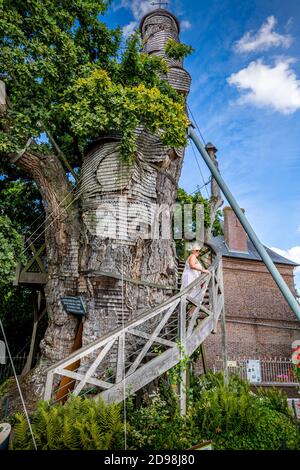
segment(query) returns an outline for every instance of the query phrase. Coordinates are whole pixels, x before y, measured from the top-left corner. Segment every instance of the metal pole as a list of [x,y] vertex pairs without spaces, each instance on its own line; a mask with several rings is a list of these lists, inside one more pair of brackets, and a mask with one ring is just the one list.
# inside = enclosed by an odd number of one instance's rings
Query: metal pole
[[288,304],[298,319],[300,321],[300,307],[298,303],[285,282],[272,261],[265,248],[260,241],[243,213],[234,197],[209,156],[205,148],[202,144],[195,131],[192,127],[189,127],[188,135],[193,141],[204,160],[227,200],[256,249],[280,290]]

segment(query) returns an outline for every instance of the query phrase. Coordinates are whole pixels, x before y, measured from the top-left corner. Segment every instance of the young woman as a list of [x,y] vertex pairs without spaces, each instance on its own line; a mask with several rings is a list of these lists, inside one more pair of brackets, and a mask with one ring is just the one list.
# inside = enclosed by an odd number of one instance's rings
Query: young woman
[[[202,273],[209,273],[209,270],[205,269],[202,265],[198,259],[201,249],[200,245],[196,244],[191,248],[191,253],[188,257],[186,261],[185,266],[182,277],[181,290],[185,289],[188,285],[192,283],[196,278],[200,277]],[[193,289],[189,295],[192,297],[196,296],[199,292],[200,283],[198,288],[198,285]]]

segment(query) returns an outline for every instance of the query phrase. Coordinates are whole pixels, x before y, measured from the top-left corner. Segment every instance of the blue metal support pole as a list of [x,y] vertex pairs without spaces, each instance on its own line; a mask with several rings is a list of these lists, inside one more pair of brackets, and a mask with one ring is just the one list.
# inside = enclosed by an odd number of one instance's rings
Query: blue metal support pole
[[265,248],[260,241],[255,233],[228,187],[210,157],[197,135],[194,129],[190,126],[188,133],[189,136],[195,144],[202,157],[227,200],[256,249],[280,290],[288,304],[300,322],[300,306],[271,259]]

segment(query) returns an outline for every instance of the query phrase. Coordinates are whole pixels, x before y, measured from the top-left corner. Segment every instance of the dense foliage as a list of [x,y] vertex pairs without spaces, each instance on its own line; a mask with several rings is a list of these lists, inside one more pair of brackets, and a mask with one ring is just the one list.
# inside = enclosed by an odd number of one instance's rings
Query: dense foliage
[[16,262],[22,260],[22,250],[23,246],[21,237],[14,227],[12,222],[6,215],[0,217],[0,244],[1,248],[0,255],[0,288],[12,281],[14,277]]
[[44,211],[40,194],[35,184],[31,181],[25,178],[23,179],[11,180],[8,174],[4,172],[3,176],[3,180],[0,180],[0,215],[9,218],[14,229],[21,235],[26,237],[32,235],[40,226],[40,230],[36,233],[40,233],[43,227],[44,215]]
[[[183,222],[182,233],[193,234],[196,228],[196,217],[197,207],[201,205],[203,206],[203,212],[204,218],[203,223],[205,229],[209,228],[212,222],[212,235],[215,236],[223,234],[222,219],[222,213],[219,209],[216,214],[215,220],[211,222],[211,212],[210,199],[204,197],[199,189],[192,194],[188,194],[183,188],[179,188],[177,192],[177,203],[190,205],[192,206],[192,223],[190,227],[184,227],[184,219]],[[185,241],[180,239],[176,240],[177,255],[181,257],[186,257]]]
[[103,0],[0,0],[0,77],[6,82],[10,105],[0,128],[0,153],[5,154],[17,152],[24,148],[28,140],[32,138],[31,148],[42,152],[44,146],[39,139],[45,132],[53,137],[74,167],[80,165],[82,154],[88,143],[102,132],[118,131],[122,137],[121,148],[124,157],[131,158],[135,150],[135,128],[140,123],[153,132],[160,132],[161,139],[165,144],[177,147],[185,144],[188,122],[185,112],[184,99],[159,77],[167,72],[167,64],[163,59],[140,53],[141,45],[140,38],[136,35],[128,39],[124,52],[120,51],[121,29],[110,30],[101,20],[110,2]]
[[[77,449],[88,450],[94,449],[99,450],[120,449],[124,448],[124,426],[121,419],[119,405],[112,404],[108,406],[101,400],[97,401],[83,398],[74,398],[65,405],[61,405],[53,406],[45,402],[40,402],[32,418],[32,428],[38,449],[43,450],[50,450],[62,449],[75,450]],[[34,446],[25,416],[21,413],[17,413],[14,418],[14,435],[12,443],[12,449],[24,449],[22,450],[34,449]]]
[[194,51],[193,47],[188,45],[179,43],[172,39],[169,39],[166,46],[165,50],[167,55],[172,59],[177,60],[181,60],[183,59]]
[[[146,450],[187,449],[208,439],[212,440],[214,449],[267,450],[300,449],[300,436],[298,427],[291,415],[284,395],[274,390],[263,392],[259,390],[254,394],[250,389],[249,384],[234,376],[230,378],[229,387],[224,387],[222,374],[209,373],[206,377],[192,377],[188,406],[188,411],[186,417],[180,416],[177,395],[170,383],[164,379],[160,383],[159,392],[145,397],[142,406],[136,407],[132,396],[126,402],[126,438],[128,448],[134,450],[142,449]],[[51,406],[45,403],[40,403],[37,410],[32,417],[33,428],[39,449],[123,449],[125,436],[124,415],[120,406],[112,405],[106,406],[101,401],[97,402],[93,399],[77,398],[62,406]],[[29,449],[33,446],[25,417],[18,413],[13,419],[14,425],[13,449]]]
[[[1,243],[0,266],[0,317],[3,323],[13,357],[20,353],[24,354],[28,351],[32,326],[32,307],[33,299],[31,290],[13,286],[12,282],[15,276],[15,269],[18,262],[25,262],[27,258],[22,238],[32,234],[41,224],[43,228],[44,213],[40,196],[35,184],[27,179],[14,181],[6,174],[0,182],[0,235]],[[16,366],[18,370],[18,360]]]
[[[211,224],[210,205],[210,200],[204,197],[199,189],[192,194],[188,194],[183,188],[179,188],[177,194],[177,202],[180,202],[182,204],[191,204],[193,207],[193,221],[195,224],[196,208],[197,204],[203,205],[204,211],[204,226],[207,227]],[[215,219],[213,222],[213,235],[215,236],[219,235],[223,233],[221,217],[222,215],[221,211],[219,210]]]
[[[231,377],[228,388],[224,386],[222,374],[209,374],[205,377],[193,378],[189,395],[190,397],[188,412],[186,417],[182,417],[171,407],[168,399],[161,393],[154,398],[151,403],[134,411],[130,416],[131,424],[129,441],[134,449],[184,449],[200,443],[208,439],[212,440],[214,449],[235,449],[246,450],[263,449],[267,450],[300,449],[300,437],[298,427],[292,418],[286,402],[286,397],[275,390],[267,392],[259,392],[255,394],[251,392],[248,384],[236,377]],[[170,390],[170,394],[175,393]]]

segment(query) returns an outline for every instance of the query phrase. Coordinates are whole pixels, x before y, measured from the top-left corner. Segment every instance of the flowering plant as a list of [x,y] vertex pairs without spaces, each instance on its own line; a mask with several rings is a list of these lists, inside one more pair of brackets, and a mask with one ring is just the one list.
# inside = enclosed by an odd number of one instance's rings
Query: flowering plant
[[300,383],[300,345],[293,349],[292,359],[293,367],[293,371],[295,376],[298,380]]
[[288,374],[281,374],[276,376],[277,381],[282,382],[287,382],[289,381],[289,377]]

